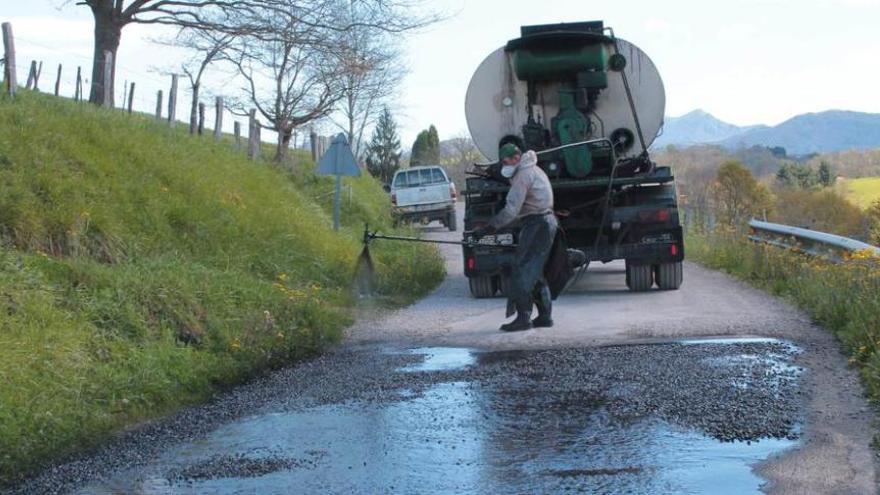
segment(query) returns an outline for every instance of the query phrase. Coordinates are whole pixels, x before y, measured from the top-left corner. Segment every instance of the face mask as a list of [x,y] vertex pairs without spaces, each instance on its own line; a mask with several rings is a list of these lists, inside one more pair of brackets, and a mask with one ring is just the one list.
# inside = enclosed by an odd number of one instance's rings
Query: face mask
[[513,165],[515,166],[503,166],[501,170],[501,175],[506,178],[512,178],[516,172],[517,166]]

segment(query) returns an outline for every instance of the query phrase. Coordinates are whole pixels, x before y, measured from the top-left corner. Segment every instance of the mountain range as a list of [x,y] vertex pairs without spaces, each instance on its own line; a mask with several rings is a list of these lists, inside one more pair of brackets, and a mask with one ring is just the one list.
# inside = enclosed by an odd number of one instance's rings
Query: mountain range
[[789,155],[800,155],[858,149],[869,149],[880,148],[880,114],[835,110],[798,115],[775,126],[758,125],[750,126],[737,126],[723,121],[702,110],[696,110],[679,117],[666,117],[662,134],[652,144],[653,150],[672,145],[684,147],[700,144],[715,144],[731,149],[754,146],[783,147]]

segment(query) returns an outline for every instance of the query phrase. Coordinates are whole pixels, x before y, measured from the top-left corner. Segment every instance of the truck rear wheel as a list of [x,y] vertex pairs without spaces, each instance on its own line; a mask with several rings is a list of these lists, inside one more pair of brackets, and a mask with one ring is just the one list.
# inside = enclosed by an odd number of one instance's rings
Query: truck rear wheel
[[445,223],[450,232],[455,232],[457,229],[457,223],[456,212],[452,209],[447,215]]
[[683,268],[681,262],[673,262],[671,263],[664,263],[654,266],[654,273],[657,286],[662,290],[676,290],[680,288],[683,280]]
[[651,289],[653,285],[653,265],[639,265],[631,264],[627,259],[626,264],[626,285],[631,291],[640,292],[647,291]]
[[469,277],[469,285],[471,293],[475,298],[488,298],[494,295],[496,289],[492,277],[486,276]]

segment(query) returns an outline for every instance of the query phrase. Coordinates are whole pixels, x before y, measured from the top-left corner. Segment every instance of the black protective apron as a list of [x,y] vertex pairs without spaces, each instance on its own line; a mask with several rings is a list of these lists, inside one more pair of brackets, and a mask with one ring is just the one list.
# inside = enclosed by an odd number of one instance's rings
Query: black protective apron
[[508,288],[507,317],[513,315],[516,310],[517,302],[521,305],[531,304],[533,300],[533,293],[547,283],[544,279],[544,268],[551,251],[558,226],[556,217],[551,213],[526,216],[522,221],[522,226],[518,237],[514,263],[511,269]]

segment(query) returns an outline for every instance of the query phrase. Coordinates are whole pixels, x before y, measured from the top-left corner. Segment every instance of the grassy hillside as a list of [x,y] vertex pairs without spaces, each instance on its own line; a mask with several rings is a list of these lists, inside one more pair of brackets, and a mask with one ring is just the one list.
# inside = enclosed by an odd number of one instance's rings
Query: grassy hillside
[[837,186],[848,199],[862,208],[867,208],[874,202],[880,199],[880,177],[863,177],[865,178],[845,179],[840,179]]
[[[118,428],[200,400],[263,369],[314,353],[338,339],[341,329],[351,321],[351,277],[364,222],[390,230],[387,197],[370,177],[351,180],[353,202],[344,205],[344,230],[333,233],[330,218],[332,179],[314,176],[302,155],[286,167],[248,161],[231,147],[196,138],[145,117],[128,115],[21,91],[14,101],[0,98],[0,382],[0,486],[52,460],[101,441]],[[379,274],[379,290],[399,302],[422,295],[440,280],[444,269],[435,249],[419,245],[376,245],[373,252]]]

